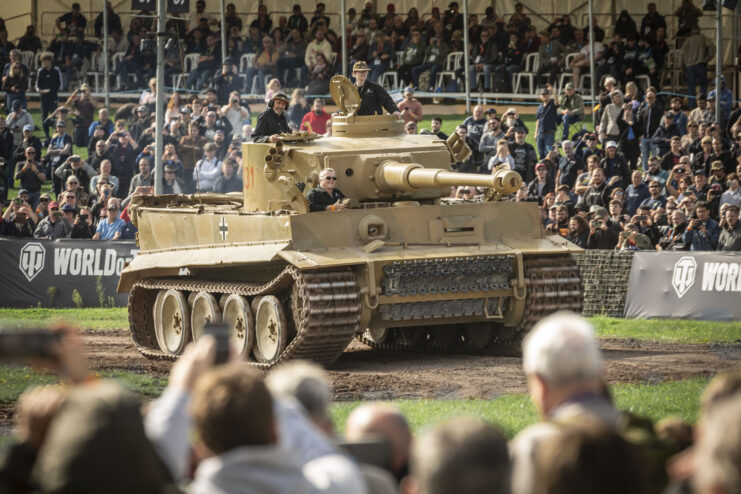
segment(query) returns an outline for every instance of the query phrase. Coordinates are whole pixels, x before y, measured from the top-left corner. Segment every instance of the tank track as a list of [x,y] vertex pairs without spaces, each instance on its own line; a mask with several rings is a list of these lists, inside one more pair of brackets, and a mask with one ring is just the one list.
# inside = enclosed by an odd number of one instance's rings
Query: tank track
[[303,272],[288,266],[276,278],[263,285],[235,282],[227,282],[191,279],[182,277],[168,278],[150,278],[141,280],[135,284],[130,293],[128,306],[131,334],[138,350],[147,358],[159,360],[174,360],[179,357],[159,351],[154,332],[154,321],[153,308],[157,290],[172,289],[184,291],[202,291],[214,294],[237,294],[249,297],[273,294],[285,302],[292,300],[292,312],[287,310],[295,324],[295,335],[277,361],[271,364],[248,361],[250,365],[264,370],[290,359],[309,359],[327,366],[337,360],[358,330],[361,312],[359,288],[355,277],[350,269]]
[[450,345],[441,346],[427,333],[418,345],[407,345],[397,328],[389,329],[389,333],[383,342],[377,342],[371,339],[367,330],[358,336],[358,340],[376,350],[412,352],[467,352],[502,355],[520,355],[522,339],[540,319],[561,309],[581,313],[583,292],[580,271],[572,255],[560,255],[558,256],[525,256],[524,261],[524,278],[529,281],[527,293],[527,304],[523,318],[518,326],[511,328],[502,327],[494,328],[489,343],[483,348],[476,348],[463,337],[465,330],[465,324],[458,324],[452,331],[457,331],[454,340]]

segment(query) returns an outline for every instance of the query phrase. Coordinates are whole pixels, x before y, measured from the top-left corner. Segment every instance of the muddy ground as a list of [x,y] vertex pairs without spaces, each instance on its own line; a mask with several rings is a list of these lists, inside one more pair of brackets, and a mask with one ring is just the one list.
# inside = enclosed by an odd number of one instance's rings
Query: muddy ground
[[[427,398],[440,399],[490,399],[503,394],[527,392],[520,358],[464,354],[406,353],[376,351],[358,342],[353,342],[334,366],[328,372],[335,386],[335,400],[399,399]],[[697,345],[642,342],[631,340],[602,340],[602,347],[606,361],[608,382],[657,383],[663,381],[710,375],[741,366],[741,345]],[[135,348],[127,330],[107,332],[87,332],[84,336],[88,347],[91,367],[96,370],[123,370],[165,377],[172,363],[151,361],[140,355]]]

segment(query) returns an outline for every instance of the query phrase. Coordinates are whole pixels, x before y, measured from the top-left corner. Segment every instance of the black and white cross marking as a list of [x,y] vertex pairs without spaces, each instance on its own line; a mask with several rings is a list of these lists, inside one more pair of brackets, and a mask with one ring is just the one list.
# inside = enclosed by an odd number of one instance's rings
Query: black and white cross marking
[[221,237],[222,241],[225,241],[228,235],[229,229],[225,218],[223,217],[222,217],[219,224],[219,233]]

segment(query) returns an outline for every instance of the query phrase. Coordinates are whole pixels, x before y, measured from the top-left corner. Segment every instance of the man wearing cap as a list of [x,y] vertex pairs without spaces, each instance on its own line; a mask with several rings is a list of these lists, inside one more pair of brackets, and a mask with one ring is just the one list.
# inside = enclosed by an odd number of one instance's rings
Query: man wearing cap
[[535,136],[539,159],[543,159],[551,146],[554,144],[556,128],[558,124],[558,116],[555,104],[551,96],[550,89],[546,88],[541,91],[541,102],[538,107],[535,115],[536,121],[535,132]]
[[718,242],[718,251],[741,251],[741,222],[739,222],[739,207],[735,204],[728,207],[725,214],[725,221],[724,226],[720,234]]
[[6,123],[7,127],[13,133],[14,143],[15,146],[19,145],[23,138],[22,130],[25,125],[34,125],[33,119],[31,115],[27,110],[23,109],[20,101],[17,100],[12,103],[12,111],[6,116]]
[[270,101],[267,108],[258,116],[257,123],[252,135],[253,141],[263,143],[274,143],[279,139],[278,134],[291,132],[285,114],[289,101],[288,96],[282,92],[277,92]]
[[417,135],[417,123],[412,121],[406,123],[404,127],[405,129],[405,134],[408,135]]
[[115,197],[108,200],[106,209],[107,213],[106,219],[100,221],[93,237],[94,240],[118,240],[120,237],[125,224],[125,223],[119,216],[119,208],[118,201]]
[[59,68],[53,65],[53,53],[46,52],[41,55],[42,66],[37,70],[35,88],[40,95],[41,105],[41,116],[47,140],[49,137],[49,128],[54,124],[47,124],[45,119],[56,109],[58,102],[58,93],[62,88],[63,77]]
[[459,7],[458,2],[454,1],[449,3],[448,8],[443,18],[443,24],[446,30],[452,33],[457,30],[463,30],[463,18],[459,11]]
[[523,126],[514,127],[514,138],[508,140],[509,148],[515,162],[515,169],[521,176],[524,183],[529,183],[534,178],[534,168],[537,162],[537,157],[534,146],[526,142],[526,128]]
[[150,111],[148,107],[143,104],[136,109],[137,121],[129,127],[129,132],[133,140],[137,142],[146,129],[150,127],[152,123],[150,116]]
[[400,118],[401,115],[397,106],[385,90],[379,85],[367,80],[370,69],[365,61],[358,61],[353,66],[353,76],[361,99],[361,103],[357,113],[358,116],[381,115],[384,109],[390,113]]
[[64,217],[64,213],[60,209],[59,204],[55,201],[49,203],[49,216],[40,221],[34,232],[33,236],[38,239],[51,239],[66,238],[71,231],[71,223]]
[[543,203],[543,199],[546,195],[555,191],[555,185],[549,178],[546,164],[541,162],[535,166],[535,173],[536,177],[529,183],[527,191],[529,200],[537,200],[541,206]]
[[315,98],[312,104],[312,110],[303,116],[299,129],[299,130],[313,132],[320,135],[326,134],[327,130],[327,122],[331,119],[331,115],[324,111],[324,102],[322,98]]
[[95,169],[81,159],[80,155],[73,155],[65,160],[65,162],[56,169],[55,174],[57,178],[66,184],[69,177],[74,177],[78,180],[80,187],[87,191],[89,188],[91,180],[97,173]]
[[398,106],[398,108],[401,112],[401,116],[405,123],[413,122],[413,123],[417,124],[423,120],[423,109],[422,105],[414,96],[414,89],[410,87],[406,87],[404,90],[404,99]]
[[164,178],[163,183],[163,194],[184,194],[186,191],[185,184],[182,179],[178,178],[176,174],[179,168],[174,164],[168,163],[163,166],[163,174]]
[[573,83],[567,83],[564,92],[560,98],[558,112],[562,120],[563,128],[562,140],[569,139],[569,126],[583,119],[584,111],[584,104],[582,96],[576,93]]

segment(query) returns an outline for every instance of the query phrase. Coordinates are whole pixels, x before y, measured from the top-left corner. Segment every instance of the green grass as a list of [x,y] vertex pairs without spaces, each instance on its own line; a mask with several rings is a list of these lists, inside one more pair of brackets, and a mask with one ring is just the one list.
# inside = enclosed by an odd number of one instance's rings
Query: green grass
[[[438,423],[460,416],[476,417],[498,425],[508,437],[513,437],[517,432],[538,420],[536,411],[527,394],[503,395],[493,400],[397,400],[391,402],[401,409],[414,431],[418,433]],[[709,378],[696,378],[680,381],[672,381],[656,384],[619,384],[611,388],[618,408],[656,421],[669,416],[676,416],[689,423],[694,423],[697,418],[700,396],[708,382]],[[0,366],[0,402],[14,403],[23,391],[33,386],[52,384],[58,382],[57,376],[22,366],[5,366]],[[99,377],[117,380],[139,394],[143,401],[155,398],[161,394],[166,384],[165,379],[123,371],[100,372]],[[343,430],[348,416],[362,401],[336,403],[330,411],[339,433]]]
[[[715,343],[728,344],[741,343],[741,324],[737,323],[683,320],[646,319],[624,319],[597,316],[589,318],[601,338],[631,339],[672,343],[685,343],[704,344]],[[116,308],[54,309],[0,309],[0,327],[27,327],[37,325],[45,325],[52,321],[62,320],[79,328],[99,330],[129,328],[127,308]]]
[[[508,395],[492,400],[400,400],[391,402],[401,409],[416,434],[436,424],[460,416],[476,417],[499,426],[507,437],[513,437],[517,432],[539,420],[536,411],[528,395]],[[640,384],[620,384],[611,388],[618,408],[656,421],[669,416],[676,416],[689,423],[694,423],[697,418],[700,396],[708,381],[707,377],[687,380],[667,382],[654,385]],[[336,403],[331,410],[333,420],[339,433],[344,430],[344,425],[349,414],[363,402]]]
[[741,343],[741,322],[720,322],[685,320],[647,319],[622,319],[599,316],[589,318],[601,338],[632,339],[676,343],[697,343],[701,344],[714,343]]
[[45,326],[57,321],[62,321],[83,329],[105,330],[112,329],[128,329],[128,318],[127,307],[120,308],[93,308],[71,309],[46,309],[42,308],[26,309],[0,309],[0,327],[7,328],[21,328],[41,325]]

